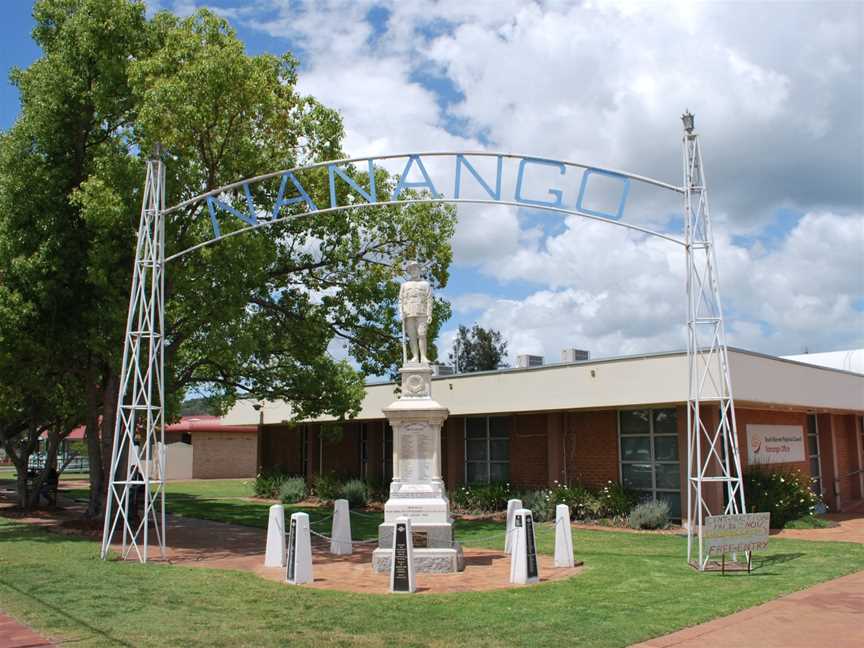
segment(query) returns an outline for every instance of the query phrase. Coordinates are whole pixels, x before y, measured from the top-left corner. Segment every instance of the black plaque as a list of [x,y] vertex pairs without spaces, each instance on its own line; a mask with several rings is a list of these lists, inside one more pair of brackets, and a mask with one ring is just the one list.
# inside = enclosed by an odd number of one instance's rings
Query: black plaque
[[408,560],[407,535],[406,524],[396,524],[394,539],[394,549],[392,590],[398,592],[410,592],[410,580]]
[[428,545],[428,533],[420,531],[412,531],[412,548],[426,548]]
[[532,515],[529,514],[525,516],[525,523],[527,562],[527,579],[538,578],[538,570],[533,523]]
[[295,546],[296,538],[296,519],[291,519],[288,543],[287,574],[287,579],[289,582],[295,580],[295,574],[296,552]]

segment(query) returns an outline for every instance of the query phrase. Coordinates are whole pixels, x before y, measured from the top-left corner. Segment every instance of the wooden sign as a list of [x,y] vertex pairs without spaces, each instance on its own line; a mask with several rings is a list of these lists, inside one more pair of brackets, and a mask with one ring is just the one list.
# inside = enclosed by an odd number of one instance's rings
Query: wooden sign
[[706,517],[703,538],[704,545],[708,553],[718,554],[750,552],[767,548],[770,525],[770,513],[750,513],[746,514],[711,516]]

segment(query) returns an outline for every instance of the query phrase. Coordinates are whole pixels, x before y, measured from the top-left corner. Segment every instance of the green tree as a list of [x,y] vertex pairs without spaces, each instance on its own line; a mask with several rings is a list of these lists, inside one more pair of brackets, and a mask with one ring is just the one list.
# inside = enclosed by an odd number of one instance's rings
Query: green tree
[[[110,457],[123,335],[144,166],[141,154],[159,141],[166,151],[168,205],[239,179],[314,161],[341,157],[342,124],[337,112],[296,91],[297,63],[291,56],[250,56],[226,21],[203,9],[185,20],[162,11],[147,21],[142,3],[125,0],[42,0],[35,5],[35,36],[44,57],[12,78],[21,91],[22,111],[0,150],[0,249],[11,254],[0,259],[0,281],[14,283],[17,296],[0,305],[0,332],[13,329],[14,313],[25,312],[32,322],[55,322],[56,337],[27,339],[58,373],[45,386],[50,396],[73,374],[70,409],[86,423],[91,472],[91,514],[99,514],[104,498],[105,461]],[[453,209],[427,205],[408,205],[394,209],[367,209],[300,217],[243,236],[231,237],[168,263],[166,278],[166,366],[170,416],[179,411],[185,391],[192,386],[207,389],[218,408],[226,408],[240,395],[289,401],[297,418],[327,413],[344,418],[360,408],[363,373],[385,374],[400,356],[396,274],[404,259],[417,257],[429,265],[435,285],[446,285],[454,220]],[[173,213],[165,222],[168,255],[213,237],[206,206],[199,204]],[[329,202],[327,175],[317,172],[304,177],[304,186],[318,205]],[[0,384],[14,384],[23,359],[20,354],[0,364]],[[263,182],[252,187],[256,205],[267,210],[276,198],[271,186]],[[339,344],[359,364],[360,372],[327,351]],[[449,315],[447,302],[435,303],[433,334]],[[382,193],[392,188],[394,179],[378,168],[375,182]],[[223,235],[242,225],[238,219],[222,219]],[[362,173],[352,171],[360,184],[369,181]],[[346,187],[339,183],[340,200],[346,200]]]
[[501,333],[493,329],[485,329],[476,324],[470,329],[464,325],[460,325],[449,359],[450,363],[461,372],[468,373],[478,371],[496,370],[507,358],[507,342],[503,340]]

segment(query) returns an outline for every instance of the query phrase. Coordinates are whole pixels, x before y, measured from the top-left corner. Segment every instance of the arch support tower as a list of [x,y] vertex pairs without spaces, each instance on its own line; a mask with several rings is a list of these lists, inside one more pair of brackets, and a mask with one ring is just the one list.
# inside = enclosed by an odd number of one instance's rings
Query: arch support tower
[[116,532],[122,531],[122,557],[127,558],[133,551],[139,562],[147,562],[152,544],[158,545],[160,556],[164,557],[165,541],[164,364],[164,290],[165,244],[164,206],[165,169],[158,144],[148,163],[137,240],[121,369],[101,554],[105,558]]
[[686,245],[687,320],[689,383],[687,416],[688,454],[687,515],[688,539],[688,562],[701,571],[705,569],[709,558],[703,543],[704,518],[710,515],[733,514],[746,512],[729,364],[704,170],[698,135],[694,131],[693,115],[688,112],[682,118],[685,130],[683,140],[685,241]]

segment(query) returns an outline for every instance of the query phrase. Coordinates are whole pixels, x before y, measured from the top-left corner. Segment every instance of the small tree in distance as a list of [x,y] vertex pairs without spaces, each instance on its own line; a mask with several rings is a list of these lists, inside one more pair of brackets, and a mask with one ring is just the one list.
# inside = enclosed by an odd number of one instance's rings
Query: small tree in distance
[[459,326],[457,336],[454,342],[453,349],[449,355],[449,362],[462,373],[493,370],[501,366],[507,355],[507,342],[503,340],[500,332],[493,329],[485,329],[476,324],[470,329],[463,325]]

